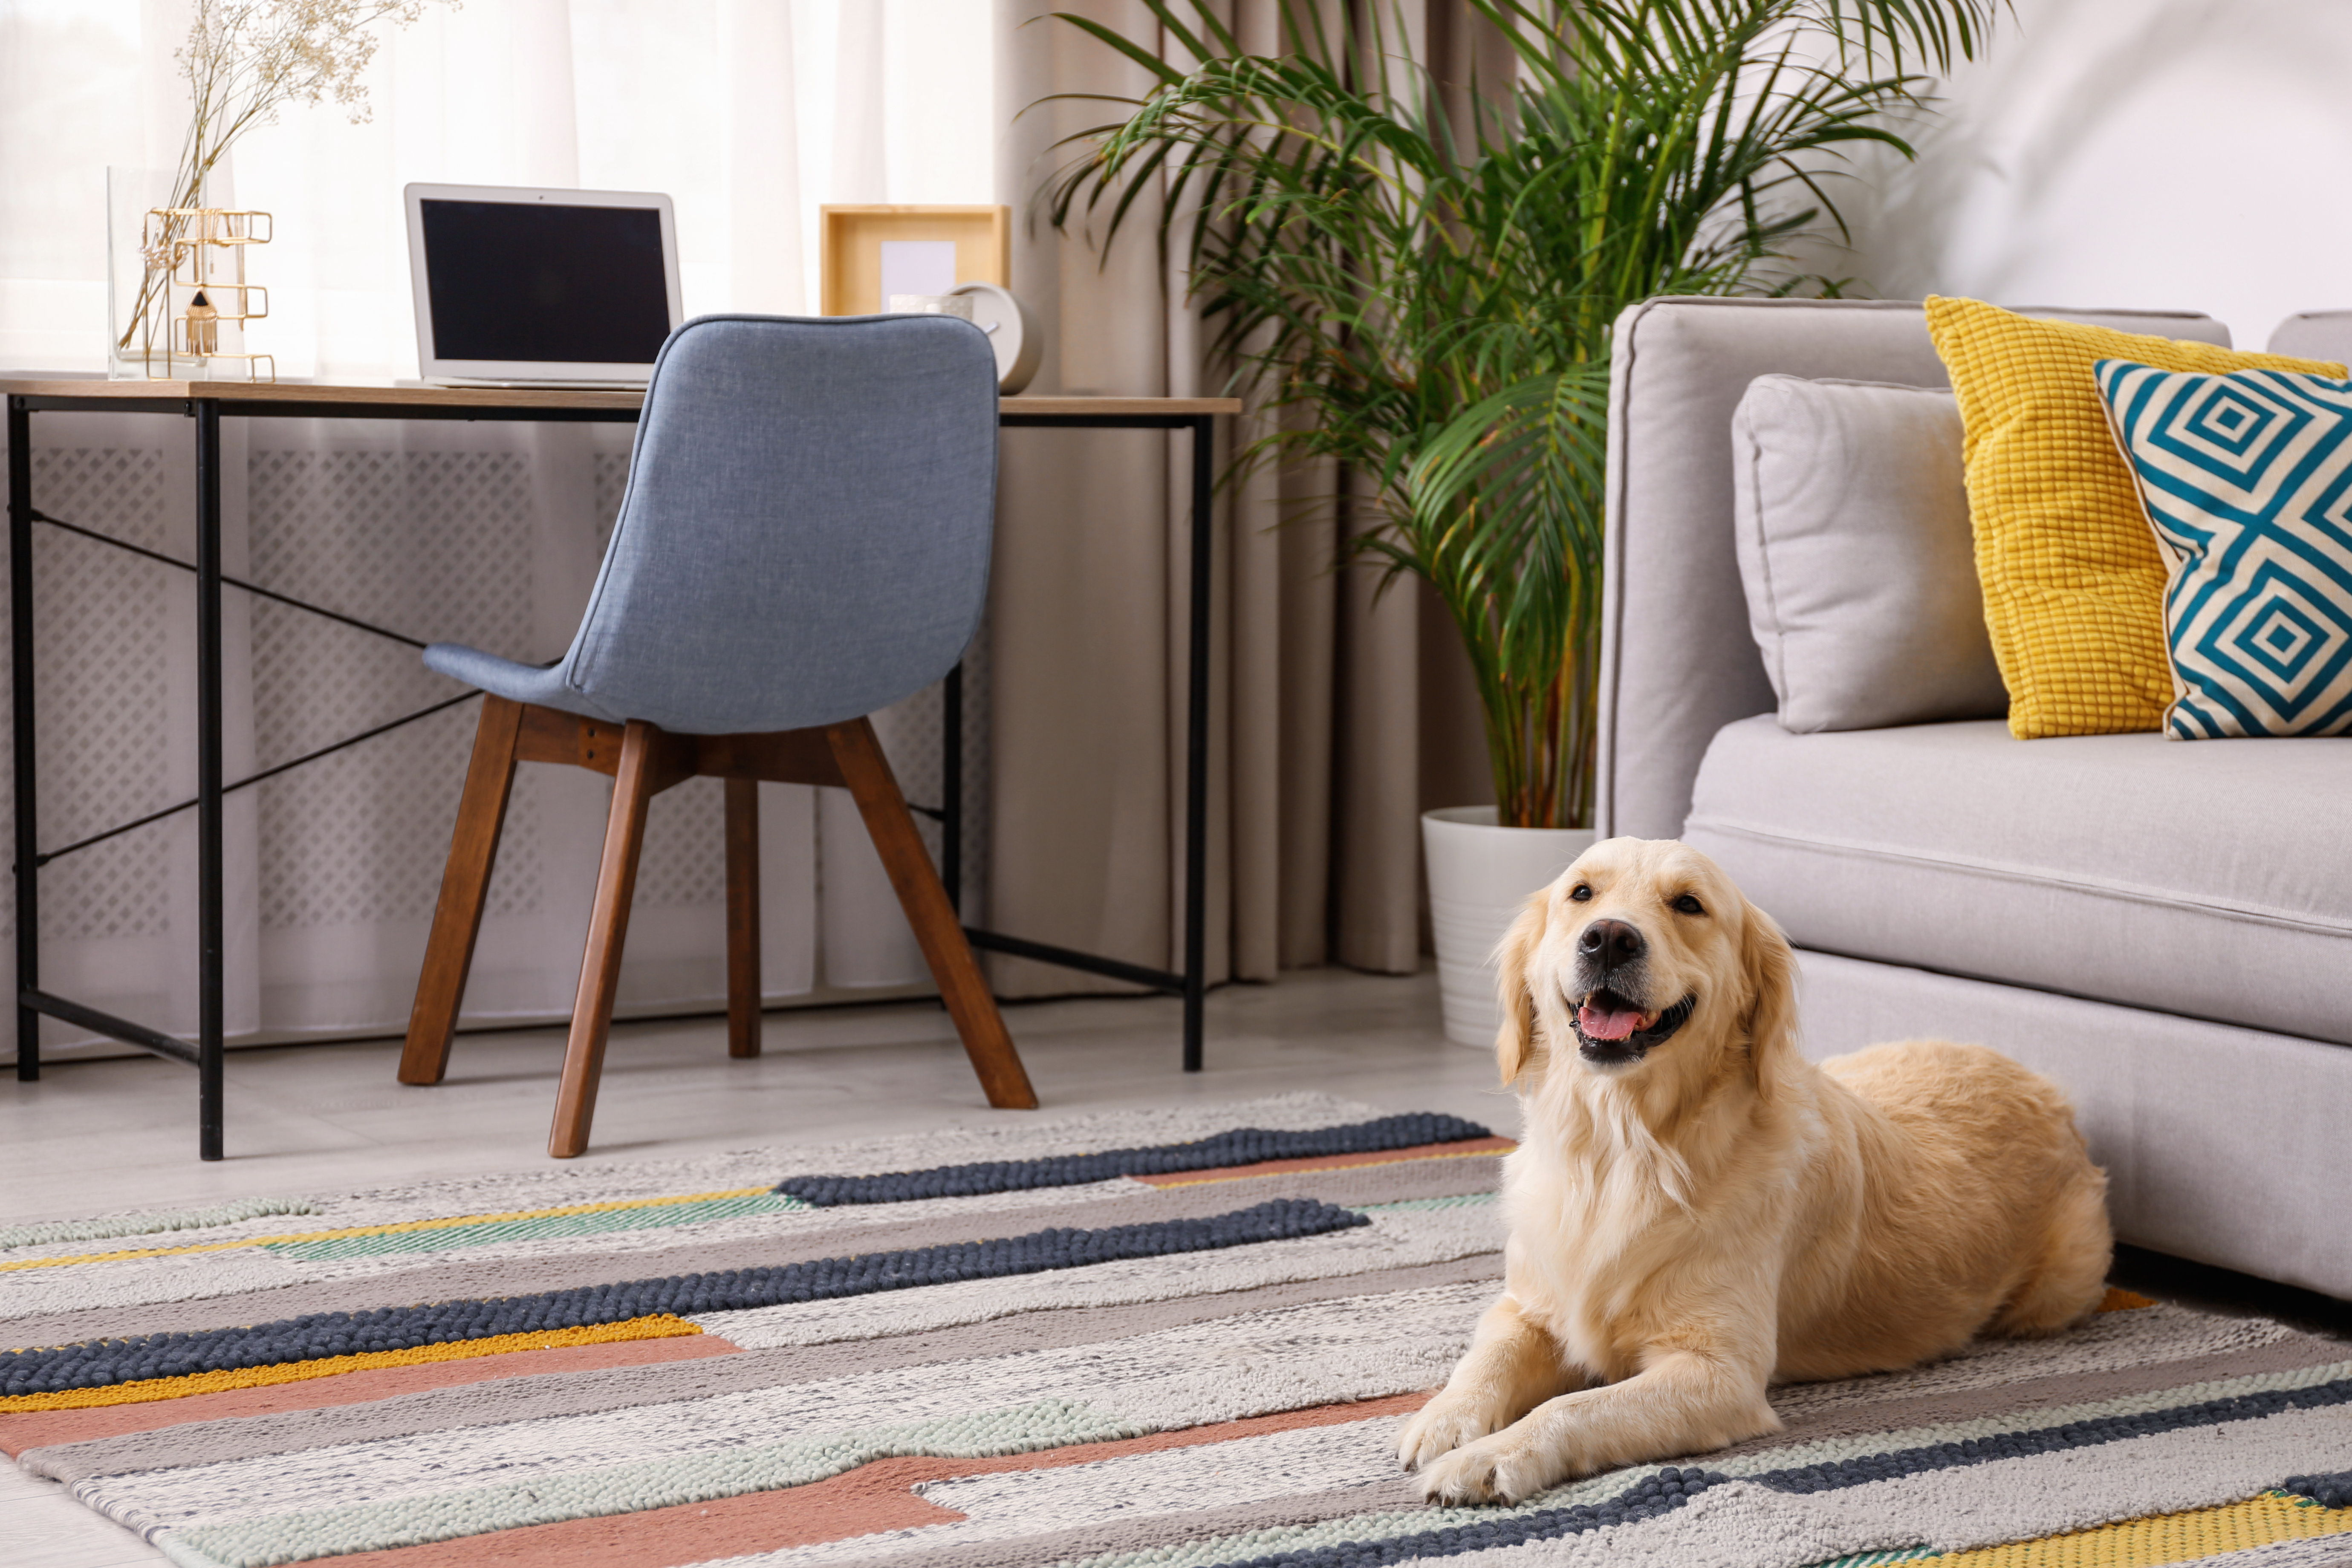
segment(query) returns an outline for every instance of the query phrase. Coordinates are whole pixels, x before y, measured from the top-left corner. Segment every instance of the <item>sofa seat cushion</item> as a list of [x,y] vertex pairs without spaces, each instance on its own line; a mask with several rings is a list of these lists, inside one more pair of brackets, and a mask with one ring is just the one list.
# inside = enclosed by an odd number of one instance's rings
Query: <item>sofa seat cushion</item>
[[1716,735],[1697,775],[1685,837],[1721,862],[1754,902],[1776,916],[1800,947],[2112,1001],[2239,1026],[2352,1045],[2352,739],[2249,739],[2184,747],[2151,731],[2018,742],[1997,720],[1796,735],[1765,714],[1727,724]]

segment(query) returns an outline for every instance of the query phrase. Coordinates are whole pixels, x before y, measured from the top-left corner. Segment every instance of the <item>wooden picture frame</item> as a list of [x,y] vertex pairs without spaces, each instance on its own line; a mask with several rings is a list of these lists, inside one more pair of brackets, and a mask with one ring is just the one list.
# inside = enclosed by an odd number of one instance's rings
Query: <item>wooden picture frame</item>
[[820,206],[821,312],[826,316],[874,314],[887,308],[880,295],[882,241],[951,241],[955,246],[955,283],[986,282],[1010,288],[1011,221],[1009,205],[830,205]]

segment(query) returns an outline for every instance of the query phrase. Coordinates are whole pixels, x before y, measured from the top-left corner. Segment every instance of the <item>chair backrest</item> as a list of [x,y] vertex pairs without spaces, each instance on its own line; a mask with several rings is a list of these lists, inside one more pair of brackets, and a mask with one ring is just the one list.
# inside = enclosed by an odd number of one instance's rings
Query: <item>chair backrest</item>
[[688,733],[755,732],[822,725],[870,713],[928,686],[953,667],[979,626],[988,580],[998,452],[996,368],[988,338],[971,323],[946,315],[813,319],[711,315],[688,321],[662,348],[648,387],[625,496],[587,612],[562,667],[566,683],[602,710]]

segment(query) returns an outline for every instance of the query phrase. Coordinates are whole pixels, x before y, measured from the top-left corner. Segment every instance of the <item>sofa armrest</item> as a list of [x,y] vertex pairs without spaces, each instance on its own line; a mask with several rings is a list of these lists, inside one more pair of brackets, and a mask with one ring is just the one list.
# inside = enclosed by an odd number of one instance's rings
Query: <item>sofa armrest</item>
[[[1948,384],[1916,302],[1660,297],[1628,308],[1614,327],[1605,500],[1604,577],[1598,703],[1597,826],[1602,836],[1678,837],[1690,805],[1693,781],[1710,740],[1725,723],[1775,709],[1775,698],[1751,635],[1734,542],[1730,416],[1751,380],[1766,373],[1939,387]],[[2227,328],[2195,312],[2052,310],[2025,311],[2228,346]]]

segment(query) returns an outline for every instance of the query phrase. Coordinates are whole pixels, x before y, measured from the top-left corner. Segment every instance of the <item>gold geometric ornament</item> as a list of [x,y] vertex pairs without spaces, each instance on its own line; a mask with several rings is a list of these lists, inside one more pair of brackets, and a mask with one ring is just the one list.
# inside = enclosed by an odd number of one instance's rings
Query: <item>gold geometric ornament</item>
[[245,352],[245,324],[268,316],[268,289],[247,279],[246,255],[249,247],[269,242],[275,227],[270,213],[253,210],[177,206],[149,209],[142,226],[140,248],[146,269],[134,319],[124,335],[122,359],[142,366],[148,379],[203,378],[275,382],[274,355]]

